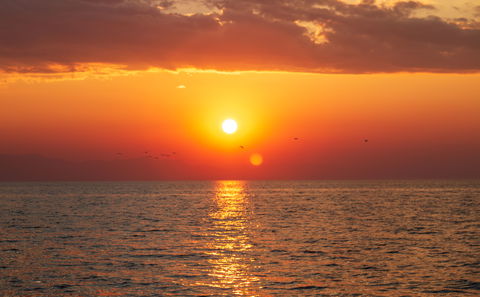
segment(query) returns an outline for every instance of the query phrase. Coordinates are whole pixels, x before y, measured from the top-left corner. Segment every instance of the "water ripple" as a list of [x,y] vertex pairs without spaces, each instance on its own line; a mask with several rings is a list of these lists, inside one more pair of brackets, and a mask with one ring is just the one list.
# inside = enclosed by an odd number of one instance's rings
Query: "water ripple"
[[480,292],[480,241],[480,183],[467,181],[435,182],[430,181],[334,182],[297,181],[261,182],[224,181],[218,182],[43,183],[0,184],[0,296],[460,296],[478,296]]

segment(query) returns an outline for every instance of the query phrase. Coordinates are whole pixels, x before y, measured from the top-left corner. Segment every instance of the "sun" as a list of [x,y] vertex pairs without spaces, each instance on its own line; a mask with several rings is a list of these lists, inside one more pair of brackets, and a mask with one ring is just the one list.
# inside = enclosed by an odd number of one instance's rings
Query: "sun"
[[236,132],[238,127],[238,126],[235,120],[231,119],[227,119],[223,121],[222,126],[223,131],[228,134],[232,134]]

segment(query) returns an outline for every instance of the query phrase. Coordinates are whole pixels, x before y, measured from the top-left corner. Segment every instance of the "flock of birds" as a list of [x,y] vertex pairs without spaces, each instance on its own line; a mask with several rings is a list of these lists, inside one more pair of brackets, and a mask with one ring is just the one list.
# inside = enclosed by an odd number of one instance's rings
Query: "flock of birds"
[[[162,153],[158,155],[151,154],[151,152],[145,150],[144,155],[147,159],[148,158],[157,160],[161,158],[171,158],[176,156],[178,154],[174,151],[170,153]],[[124,156],[124,154],[120,152],[116,153],[116,154],[118,158],[119,157]],[[240,145],[239,147],[240,149],[245,150],[246,148],[246,146],[244,145]],[[298,141],[301,139],[297,137],[293,137],[292,140],[294,141]],[[364,143],[368,143],[369,141],[370,140],[365,138],[363,141]]]
[[[157,160],[161,158],[171,158],[175,156],[176,156],[177,153],[175,152],[167,153],[163,153],[156,155],[155,155],[148,151],[145,151],[144,153],[144,157],[151,159],[155,159]],[[118,152],[116,153],[117,157],[125,156],[124,155],[124,153]]]
[[[301,140],[299,139],[301,138],[295,137],[293,138],[292,139],[292,140],[297,141]],[[243,149],[242,150],[246,148],[246,146],[242,145],[238,146],[241,148],[239,149]],[[366,143],[369,141],[369,140],[365,138],[364,140],[363,138],[363,142]]]

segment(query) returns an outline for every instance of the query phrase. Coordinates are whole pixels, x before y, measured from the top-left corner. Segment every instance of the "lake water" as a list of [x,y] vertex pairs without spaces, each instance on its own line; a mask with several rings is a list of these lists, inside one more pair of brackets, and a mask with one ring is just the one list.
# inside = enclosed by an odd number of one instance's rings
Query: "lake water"
[[343,181],[216,181],[209,182],[39,183],[0,183],[0,296],[460,296],[480,296],[480,182],[458,181]]

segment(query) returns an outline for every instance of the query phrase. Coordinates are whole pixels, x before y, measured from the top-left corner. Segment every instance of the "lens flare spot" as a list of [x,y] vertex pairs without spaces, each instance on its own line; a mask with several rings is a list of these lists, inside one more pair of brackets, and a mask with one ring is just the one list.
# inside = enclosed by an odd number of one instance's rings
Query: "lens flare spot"
[[250,163],[255,166],[258,166],[262,164],[263,162],[263,156],[257,153],[250,155]]

